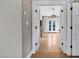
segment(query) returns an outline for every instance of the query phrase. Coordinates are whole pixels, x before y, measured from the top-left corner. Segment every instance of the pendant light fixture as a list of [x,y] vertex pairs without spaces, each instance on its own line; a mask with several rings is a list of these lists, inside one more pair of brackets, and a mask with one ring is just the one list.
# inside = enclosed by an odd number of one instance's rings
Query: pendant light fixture
[[53,8],[53,15],[51,15],[51,18],[55,18],[58,17],[54,14],[55,8]]

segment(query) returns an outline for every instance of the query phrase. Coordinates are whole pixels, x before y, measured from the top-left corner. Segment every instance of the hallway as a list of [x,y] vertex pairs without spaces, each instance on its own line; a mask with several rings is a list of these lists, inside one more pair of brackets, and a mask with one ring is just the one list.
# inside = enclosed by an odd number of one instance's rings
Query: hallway
[[54,32],[52,33],[44,33],[42,34],[42,38],[40,40],[40,47],[38,51],[37,50],[36,54],[34,54],[33,53],[32,58],[53,58],[64,57],[68,57],[62,52],[61,51],[59,47],[60,43],[60,38],[59,40],[60,36],[59,33]]

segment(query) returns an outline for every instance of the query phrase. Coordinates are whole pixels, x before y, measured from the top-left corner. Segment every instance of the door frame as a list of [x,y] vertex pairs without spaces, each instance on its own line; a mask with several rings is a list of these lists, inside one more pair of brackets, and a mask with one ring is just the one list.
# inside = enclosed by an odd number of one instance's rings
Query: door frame
[[[34,22],[34,14],[33,13],[34,13],[34,9],[36,9],[36,7],[38,7],[38,6],[55,6],[55,5],[60,5],[61,6],[64,5],[66,7],[66,1],[64,0],[64,1],[52,1],[52,0],[45,1],[45,0],[44,1],[36,1],[36,0],[32,1],[32,25],[33,25]],[[32,50],[34,54],[36,51],[35,51],[35,45],[34,45],[35,39],[33,39],[34,38],[33,35],[34,35],[33,33],[35,32],[33,30],[34,30],[34,26],[32,26]],[[66,53],[66,51],[65,52]],[[66,18],[66,17],[65,17]],[[65,19],[66,20],[66,19]],[[66,26],[66,25],[65,25]],[[66,33],[65,33],[66,34]],[[67,36],[66,37],[67,37]],[[67,40],[66,40],[67,41]],[[66,50],[66,49],[65,50]]]
[[[73,48],[71,48],[71,56],[79,56],[79,47],[77,46],[79,44],[79,41],[78,38],[75,37],[78,37],[78,34],[79,33],[77,28],[78,28],[79,23],[77,23],[78,22],[78,19],[79,17],[78,16],[79,14],[78,14],[79,8],[78,7],[79,7],[79,2],[72,2],[72,7],[73,9],[71,10],[71,13],[72,15],[71,15],[71,25],[72,25],[72,29],[71,29],[72,33],[71,33],[71,36],[72,38],[71,38],[71,44]],[[76,33],[77,30],[77,33]],[[77,26],[77,27],[76,27]],[[76,35],[77,34],[77,35]]]

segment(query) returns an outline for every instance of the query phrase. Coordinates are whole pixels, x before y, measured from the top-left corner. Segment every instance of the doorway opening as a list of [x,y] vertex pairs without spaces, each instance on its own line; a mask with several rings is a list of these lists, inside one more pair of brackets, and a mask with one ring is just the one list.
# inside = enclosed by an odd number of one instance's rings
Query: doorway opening
[[61,16],[60,18],[61,14],[61,6],[40,6],[40,19],[42,23],[42,26],[41,24],[40,29],[42,29],[41,34],[42,36],[40,40],[40,46],[39,50],[42,51],[55,52],[59,52],[60,50],[60,45],[59,47],[60,43],[60,35],[59,31],[60,29],[59,28],[60,24],[60,20]]
[[[61,37],[63,33],[61,32],[64,32],[60,29],[63,29],[63,25],[62,27],[63,21],[63,17],[62,19],[63,15],[63,10],[62,6],[38,6],[38,10],[35,10],[36,14],[36,19],[37,25],[36,23],[37,27],[36,25],[37,29],[36,27],[37,33],[38,36],[38,32],[40,35],[39,38],[40,36],[39,40],[36,40],[40,42],[39,43],[35,45],[39,46],[35,48],[37,48],[36,51],[36,53],[31,57],[67,57],[62,51],[62,49],[61,42],[63,46],[62,39],[61,41],[62,37]],[[38,25],[39,24],[41,25]],[[40,33],[39,32],[40,31]]]

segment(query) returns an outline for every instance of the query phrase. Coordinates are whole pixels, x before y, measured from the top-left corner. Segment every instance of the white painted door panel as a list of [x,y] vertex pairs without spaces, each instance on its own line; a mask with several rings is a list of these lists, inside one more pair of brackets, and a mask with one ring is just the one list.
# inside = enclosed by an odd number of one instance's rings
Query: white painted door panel
[[36,30],[37,36],[36,43],[37,43],[36,47],[36,51],[39,49],[40,45],[40,12],[39,7],[37,7],[37,11],[36,18],[36,23],[37,29]]
[[33,10],[32,15],[32,48],[34,54],[39,48],[40,44],[40,11],[38,7],[36,6],[34,6],[32,12]]
[[66,21],[67,23],[66,18],[66,5],[63,5],[63,52],[66,53],[67,47],[67,42],[66,33],[67,35],[66,30],[67,30],[66,25],[67,27]]
[[31,8],[33,8],[32,11],[32,49],[34,54],[35,52],[35,46],[36,34],[37,36],[35,28],[36,24],[36,15],[35,10],[36,10],[35,6],[33,7]]
[[[64,28],[63,21],[63,13],[61,11],[60,23],[60,32],[59,30],[60,36],[60,43],[61,41],[60,46],[61,50],[63,51],[63,26]],[[63,11],[63,8],[62,9]]]
[[72,24],[73,28],[72,33],[72,55],[75,56],[79,56],[79,3],[73,3],[73,7],[72,16]]
[[66,10],[65,5],[64,7],[63,5],[61,10],[63,10],[63,12],[61,12],[60,25],[60,43],[61,41],[60,46],[61,50],[65,53],[66,53]]

